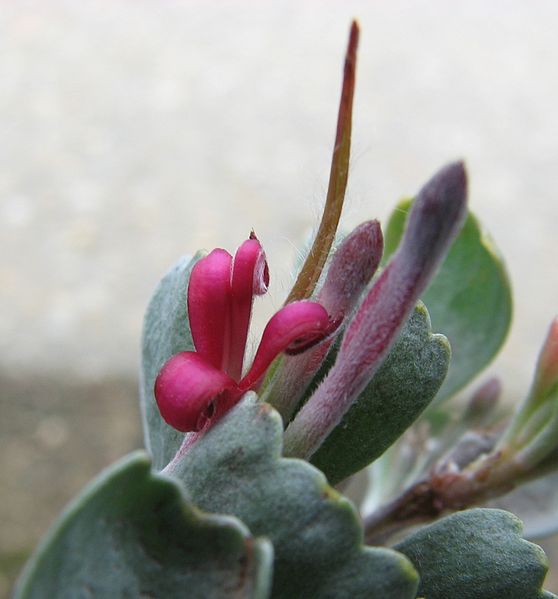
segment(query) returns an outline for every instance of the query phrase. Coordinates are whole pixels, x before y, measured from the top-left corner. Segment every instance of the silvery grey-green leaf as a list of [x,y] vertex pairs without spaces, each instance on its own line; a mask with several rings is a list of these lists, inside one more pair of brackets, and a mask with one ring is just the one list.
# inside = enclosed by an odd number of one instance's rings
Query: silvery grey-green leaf
[[29,561],[18,583],[13,599],[68,599],[142,597],[157,599],[229,599],[266,599],[269,595],[271,579],[272,549],[268,541],[253,538],[245,526],[234,517],[205,515],[186,501],[181,486],[168,477],[152,473],[150,461],[144,452],[138,452],[127,457],[101,474],[65,511]]
[[154,383],[160,369],[171,356],[182,351],[192,351],[194,348],[190,330],[187,309],[187,292],[190,273],[194,265],[202,255],[198,254],[192,258],[183,256],[160,282],[151,299],[145,315],[142,345],[142,361],[140,373],[140,402],[146,447],[151,454],[154,467],[159,471],[172,459],[183,440],[184,434],[177,431],[165,423],[160,414],[153,393]]
[[348,412],[311,459],[312,463],[322,470],[333,485],[363,468],[383,454],[418,417],[434,398],[446,375],[450,358],[450,349],[446,338],[442,335],[432,334],[428,312],[423,303],[419,302],[383,364]]
[[521,538],[522,525],[520,520],[511,514],[502,510],[477,508],[453,514],[429,526],[422,528],[394,547],[408,556],[419,572],[421,580],[417,596],[433,599],[550,599],[553,595],[541,589],[548,567],[546,556],[541,548]]
[[360,597],[383,599],[414,599],[418,581],[414,570],[408,560],[390,549],[363,547],[363,533],[360,519],[353,505],[329,486],[323,474],[305,461],[281,457],[283,427],[280,415],[268,405],[257,400],[256,394],[248,393],[242,401],[190,448],[186,454],[171,465],[168,472],[182,481],[191,500],[207,512],[232,514],[241,519],[255,535],[269,537],[275,550],[272,599],[353,599]]

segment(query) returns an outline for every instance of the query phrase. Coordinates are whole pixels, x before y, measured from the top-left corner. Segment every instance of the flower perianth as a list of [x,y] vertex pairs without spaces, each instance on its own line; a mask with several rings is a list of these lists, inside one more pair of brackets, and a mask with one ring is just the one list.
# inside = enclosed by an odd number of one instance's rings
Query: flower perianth
[[196,352],[216,368],[222,370],[227,370],[228,348],[230,341],[230,301],[231,297],[230,282],[232,263],[232,257],[226,250],[218,248],[214,250],[195,264],[192,270],[189,281],[187,302],[190,327]]
[[251,367],[247,374],[240,382],[239,386],[243,389],[256,388],[272,361],[282,352],[294,354],[306,350],[332,332],[336,323],[332,322],[326,310],[318,303],[310,301],[299,301],[286,305],[271,318],[263,332],[262,338]]
[[241,377],[246,344],[251,316],[253,296],[266,294],[269,283],[269,273],[265,254],[253,231],[249,239],[244,242],[237,251],[234,258],[231,281],[230,345],[231,349],[229,357],[228,371],[231,376],[237,380]]
[[465,218],[467,190],[466,175],[463,164],[459,162],[445,167],[428,182],[419,193],[411,211],[401,245],[362,302],[346,330],[335,363],[328,374],[285,431],[285,455],[308,458],[314,453],[351,406],[383,361],[419,297],[442,260]]
[[253,233],[238,249],[234,258],[223,249],[215,249],[193,267],[188,288],[188,305],[190,326],[196,352],[182,352],[171,357],[163,366],[155,382],[154,393],[162,417],[168,424],[183,432],[197,432],[199,436],[230,409],[246,392],[257,388],[271,363],[282,352],[295,353],[310,347],[330,334],[335,327],[326,311],[320,304],[310,301],[298,301],[284,307],[272,317],[265,329],[253,362],[243,378],[242,370],[252,306],[253,297],[266,292],[269,281],[269,276],[264,251]]
[[197,262],[192,270],[188,290],[188,312],[193,341],[197,352],[217,368],[226,372],[234,379],[238,381],[241,375],[254,295],[260,295],[266,292],[269,282],[269,275],[265,254],[254,233],[251,233],[250,238],[241,245],[233,258],[229,253],[222,249],[215,249],[209,255]]

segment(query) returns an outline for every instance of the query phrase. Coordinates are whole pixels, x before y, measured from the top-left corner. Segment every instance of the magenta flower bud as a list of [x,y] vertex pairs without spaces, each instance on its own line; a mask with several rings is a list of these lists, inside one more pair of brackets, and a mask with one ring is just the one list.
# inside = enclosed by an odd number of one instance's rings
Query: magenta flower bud
[[200,355],[216,368],[221,369],[228,369],[227,358],[229,354],[228,342],[228,336],[219,333],[228,329],[230,305],[230,274],[232,267],[232,256],[223,249],[215,249],[207,256],[197,262],[191,272],[188,290],[188,312],[191,330],[196,350]]
[[196,264],[192,271],[188,291],[188,311],[193,340],[197,351],[216,367],[224,370],[234,378],[239,379],[242,373],[242,367],[251,314],[253,296],[265,293],[269,282],[269,274],[264,252],[253,232],[249,239],[244,242],[237,251],[234,258],[223,249],[216,249]]
[[232,348],[229,358],[229,373],[235,377],[240,377],[242,373],[243,361],[251,316],[252,300],[255,295],[262,295],[266,293],[269,285],[269,274],[267,262],[262,248],[253,231],[249,239],[240,246],[235,255],[231,278],[231,308],[230,321],[231,325],[230,340]]

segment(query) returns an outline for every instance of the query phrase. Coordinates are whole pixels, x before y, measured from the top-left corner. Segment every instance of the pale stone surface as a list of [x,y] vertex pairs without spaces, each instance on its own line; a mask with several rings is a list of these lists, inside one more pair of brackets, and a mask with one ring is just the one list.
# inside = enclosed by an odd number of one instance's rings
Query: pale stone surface
[[558,5],[554,2],[413,2],[279,3],[157,2],[122,0],[107,2],[36,1],[3,4],[0,28],[0,128],[1,134],[0,203],[1,367],[12,370],[58,372],[89,377],[135,372],[143,308],[157,280],[178,255],[220,244],[232,250],[253,226],[266,245],[276,284],[264,312],[279,304],[289,282],[289,263],[316,219],[326,184],[344,48],[350,17],[359,16],[362,32],[356,101],[354,152],[346,224],[374,216],[386,217],[395,200],[414,191],[441,163],[464,156],[471,172],[471,202],[506,256],[516,293],[516,320],[502,365],[521,387],[525,386],[536,348],[558,306],[558,279],[555,275],[554,230],[558,217],[555,187],[558,150],[558,82],[556,76]]
[[397,197],[412,193],[441,163],[464,156],[472,173],[471,201],[506,256],[517,295],[515,324],[504,363],[523,385],[523,358],[531,366],[536,347],[558,305],[558,278],[554,274],[557,204],[554,197],[558,143],[558,83],[556,75],[558,5],[552,1],[532,3],[442,2],[342,3],[280,2],[264,7],[247,3],[193,2],[35,2],[4,4],[0,35],[1,227],[0,279],[3,291],[0,330],[3,368],[54,371],[96,377],[111,373],[134,373],[143,308],[157,279],[180,254],[220,244],[232,250],[253,226],[266,245],[276,283],[268,309],[279,302],[289,281],[289,263],[318,212],[326,183],[345,39],[351,15],[359,16],[362,28],[355,121],[354,153],[346,223],[351,224],[373,215],[385,218]]
[[[2,2],[0,21],[0,371],[30,379],[42,376],[74,380],[135,379],[142,314],[154,285],[179,255],[218,245],[233,251],[253,227],[266,246],[274,281],[270,296],[261,302],[262,315],[280,304],[290,282],[290,266],[316,220],[325,193],[341,76],[342,57],[351,17],[358,16],[362,29],[355,110],[353,157],[345,226],[376,216],[385,220],[396,199],[413,193],[443,163],[463,156],[471,173],[471,203],[506,258],[516,294],[515,322],[503,356],[491,370],[505,374],[507,396],[516,399],[526,390],[538,347],[558,306],[556,260],[558,125],[558,5],[554,0],[471,2],[438,0],[317,2],[307,1],[256,2],[112,0]],[[57,403],[45,419],[32,417],[30,430],[3,423],[6,470],[12,467],[11,454],[23,460],[21,485],[32,479],[33,447],[40,445],[45,469],[51,455],[76,456],[70,446],[77,430]],[[122,435],[118,449],[103,450],[103,463],[137,442],[137,414],[129,416],[129,404],[122,401],[122,428],[106,431],[106,438]],[[22,529],[33,510],[20,503],[13,525],[23,535],[15,546],[24,548],[49,521],[46,517],[29,529]],[[95,460],[55,498],[51,514],[99,466]],[[14,507],[26,488],[18,486],[11,495]],[[120,422],[116,408],[106,422]],[[5,400],[22,396],[10,391]]]

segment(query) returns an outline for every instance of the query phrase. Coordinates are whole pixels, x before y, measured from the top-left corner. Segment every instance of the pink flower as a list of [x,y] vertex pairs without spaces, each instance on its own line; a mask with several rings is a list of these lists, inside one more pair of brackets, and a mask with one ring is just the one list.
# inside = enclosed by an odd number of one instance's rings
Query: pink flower
[[216,249],[197,263],[192,270],[188,290],[188,312],[192,336],[196,351],[182,352],[171,357],[162,368],[155,382],[155,396],[161,415],[167,423],[176,429],[185,432],[206,429],[239,401],[243,394],[258,387],[272,361],[282,352],[299,353],[323,339],[335,328],[337,323],[332,323],[325,308],[315,301],[297,301],[286,305],[272,317],[265,328],[258,348],[251,366],[243,377],[243,368],[253,297],[267,292],[269,276],[265,253],[253,232],[236,252],[234,258],[224,249]]

